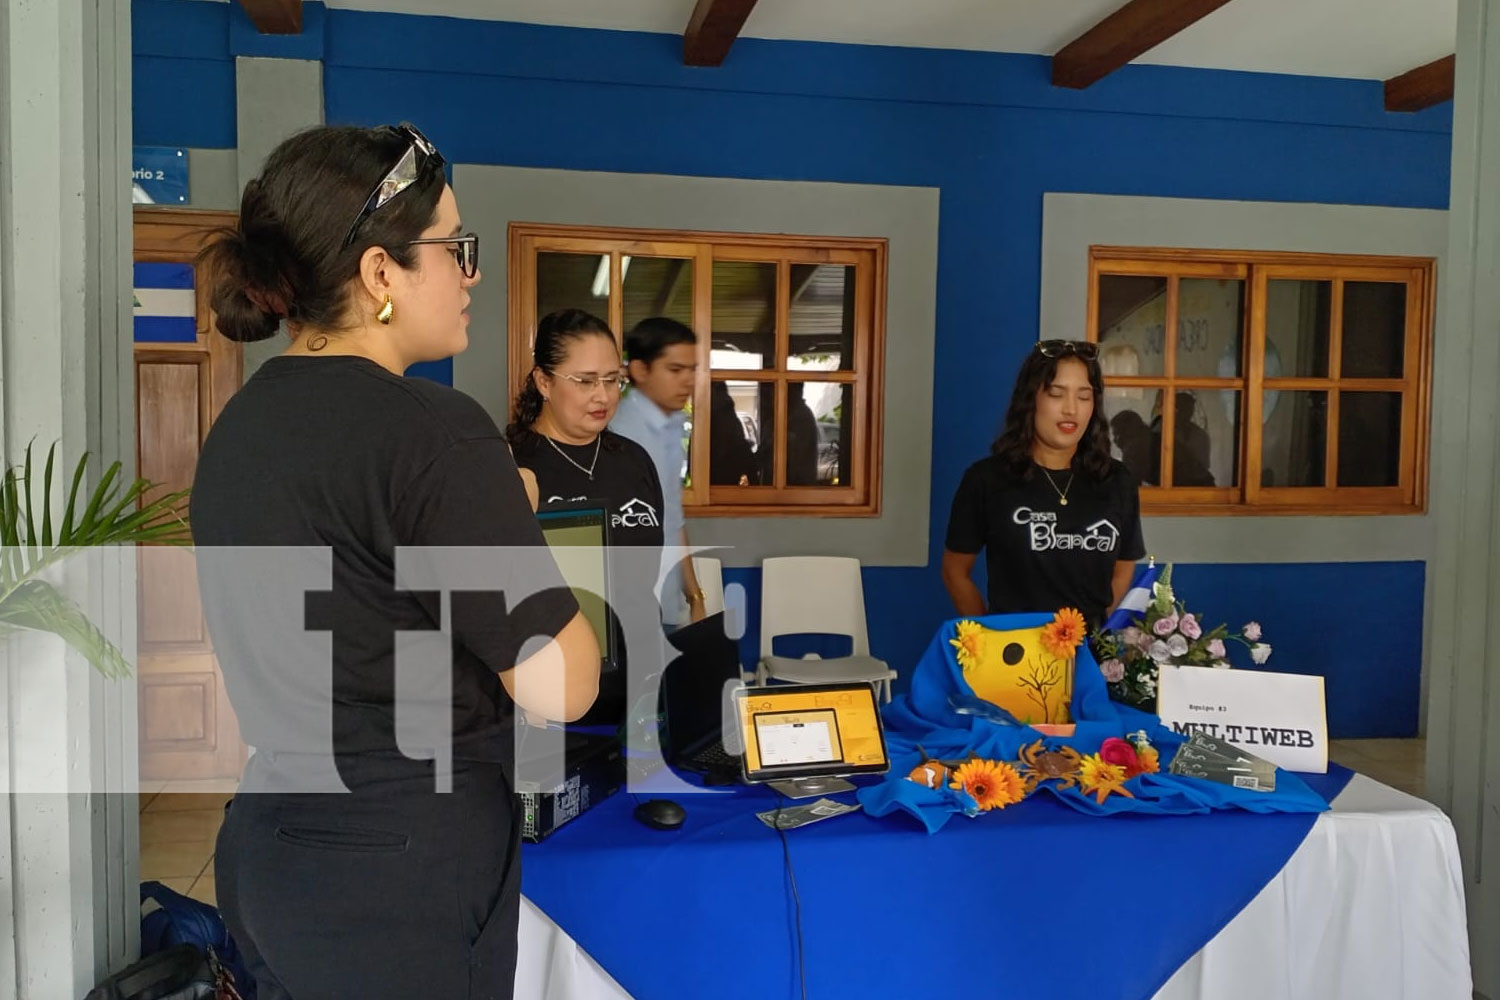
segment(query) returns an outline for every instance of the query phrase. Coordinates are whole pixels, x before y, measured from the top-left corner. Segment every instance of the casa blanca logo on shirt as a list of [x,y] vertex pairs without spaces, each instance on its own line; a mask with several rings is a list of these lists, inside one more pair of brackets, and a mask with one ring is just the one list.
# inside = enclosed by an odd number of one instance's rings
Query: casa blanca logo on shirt
[[[660,527],[660,521],[656,509],[650,504],[638,498],[634,498],[621,505],[619,510],[611,514],[611,528],[627,528]],[[557,495],[547,498],[546,504],[561,503],[585,502],[589,499],[584,496],[565,498]]]
[[1101,519],[1088,526],[1083,533],[1071,533],[1058,531],[1057,514],[1053,512],[1034,511],[1026,507],[1020,507],[1013,514],[1014,523],[1028,527],[1031,551],[1038,552],[1061,550],[1077,550],[1099,552],[1113,552],[1118,544],[1120,530],[1107,519]]
[[611,515],[612,526],[629,528],[642,527],[660,527],[660,522],[654,507],[641,499],[637,498],[629,501],[620,507],[619,511]]

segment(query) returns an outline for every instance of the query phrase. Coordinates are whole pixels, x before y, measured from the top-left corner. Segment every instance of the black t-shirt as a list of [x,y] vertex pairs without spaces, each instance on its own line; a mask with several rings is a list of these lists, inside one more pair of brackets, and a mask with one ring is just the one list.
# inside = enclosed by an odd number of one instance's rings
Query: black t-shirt
[[[398,546],[527,547],[537,554],[502,556],[507,591],[456,591],[451,599],[453,751],[455,758],[510,763],[514,707],[496,673],[514,666],[525,643],[554,637],[579,610],[547,552],[506,443],[486,411],[465,394],[423,379],[402,379],[364,358],[280,356],[267,361],[226,405],[203,445],[191,499],[191,522],[199,556],[199,582],[211,634],[245,740],[259,750],[327,755],[329,735],[338,754],[412,750],[408,739],[397,740],[395,631],[425,632],[441,627],[440,595],[394,588],[394,551]],[[430,696],[439,713],[449,695],[446,678],[402,675],[403,706]],[[331,589],[326,561],[275,553],[271,545],[332,554]],[[254,555],[217,548],[230,546],[259,547]],[[306,633],[286,635],[288,619]]]
[[631,694],[627,668],[633,670],[637,683],[662,665],[655,663],[659,650],[648,650],[630,667],[621,616],[642,615],[654,622],[660,621],[660,607],[655,589],[655,572],[664,538],[662,525],[663,493],[654,464],[645,448],[625,437],[605,429],[593,445],[577,446],[555,441],[532,431],[519,436],[512,444],[517,464],[532,471],[538,480],[539,510],[585,502],[601,503],[610,513],[609,545],[655,549],[649,558],[614,559],[610,564],[610,610],[615,637],[615,662],[605,664],[595,705],[576,724],[583,726],[619,726],[625,721]]
[[[522,435],[513,445],[516,463],[537,475],[540,509],[585,501],[603,502],[610,512],[610,545],[662,547],[663,543],[662,516],[664,495],[651,457],[638,443],[606,429],[593,444],[579,446],[558,442],[533,432]],[[592,479],[585,470],[593,469]]]
[[[1051,473],[1055,488],[1040,468],[1032,466],[1029,477],[1013,477],[998,456],[990,456],[969,467],[953,500],[945,546],[950,551],[973,554],[986,551],[989,613],[1052,611],[1064,607],[1078,608],[1092,627],[1099,625],[1113,600],[1112,581],[1116,562],[1134,562],[1146,555],[1140,522],[1137,485],[1123,465],[1114,460],[1109,477],[1099,482],[1080,470]],[[1060,504],[1059,490],[1066,493],[1068,504]]]

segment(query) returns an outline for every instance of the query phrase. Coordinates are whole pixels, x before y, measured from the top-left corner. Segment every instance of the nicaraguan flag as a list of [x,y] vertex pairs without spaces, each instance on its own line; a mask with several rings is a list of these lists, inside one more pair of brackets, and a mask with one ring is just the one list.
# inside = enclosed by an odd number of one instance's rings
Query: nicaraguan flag
[[196,302],[193,265],[184,263],[138,263],[134,263],[134,341],[138,343],[194,343],[197,335]]
[[1137,616],[1143,617],[1152,598],[1152,587],[1162,571],[1162,567],[1157,565],[1152,561],[1138,571],[1129,589],[1115,610],[1103,624],[1103,629],[1112,631],[1129,627]]

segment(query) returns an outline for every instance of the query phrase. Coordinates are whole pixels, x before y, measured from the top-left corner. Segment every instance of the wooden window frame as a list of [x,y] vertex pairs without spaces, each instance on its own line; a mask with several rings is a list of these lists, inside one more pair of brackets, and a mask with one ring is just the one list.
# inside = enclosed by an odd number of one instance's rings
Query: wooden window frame
[[[618,341],[623,335],[622,256],[667,257],[693,261],[692,329],[712,331],[714,260],[773,263],[777,266],[776,367],[757,370],[710,370],[711,337],[699,335],[697,349],[698,371],[693,393],[694,432],[690,444],[690,469],[708,470],[711,383],[715,381],[762,382],[776,385],[774,426],[784,442],[789,383],[807,381],[852,385],[855,416],[850,420],[849,486],[786,486],[784,444],[775,451],[774,485],[746,486],[709,485],[705,474],[683,489],[684,512],[694,517],[878,517],[881,509],[883,382],[888,241],[882,238],[832,237],[576,226],[513,222],[508,227],[509,332],[508,336],[509,400],[512,406],[531,367],[531,349],[536,327],[537,254],[546,252],[610,255],[610,301],[607,320]],[[795,264],[847,264],[855,267],[854,354],[852,370],[801,372],[784,366],[789,344],[790,268]]]
[[[1164,331],[1176,331],[1179,280],[1183,278],[1227,278],[1245,281],[1240,377],[1176,377],[1177,336],[1164,336],[1162,376],[1106,376],[1106,388],[1135,388],[1162,391],[1162,427],[1174,427],[1175,389],[1234,390],[1241,392],[1238,486],[1222,488],[1141,486],[1142,513],[1161,516],[1306,515],[1406,515],[1426,512],[1430,445],[1431,378],[1436,288],[1435,258],[1101,246],[1089,249],[1087,340],[1098,342],[1098,289],[1101,275],[1155,276],[1168,278]],[[1326,482],[1337,481],[1339,396],[1342,391],[1398,392],[1403,400],[1398,485],[1390,487],[1265,487],[1261,486],[1262,410],[1265,391],[1327,391]],[[1274,279],[1331,281],[1332,287],[1329,323],[1329,361],[1327,377],[1266,377],[1264,369],[1267,281]],[[1343,284],[1361,279],[1406,284],[1405,370],[1401,378],[1355,379],[1341,377]],[[1174,434],[1164,433],[1160,451],[1163,477],[1170,483]]]

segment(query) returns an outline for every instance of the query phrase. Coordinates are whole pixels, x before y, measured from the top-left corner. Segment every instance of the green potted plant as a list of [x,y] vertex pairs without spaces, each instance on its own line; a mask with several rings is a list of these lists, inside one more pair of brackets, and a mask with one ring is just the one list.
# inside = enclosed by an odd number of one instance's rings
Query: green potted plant
[[23,629],[55,634],[107,677],[129,676],[131,667],[123,652],[84,614],[83,610],[47,576],[69,556],[97,546],[149,543],[190,544],[190,531],[182,509],[188,490],[145,498],[160,486],[139,478],[122,490],[121,463],[111,464],[86,496],[82,494],[89,456],[83,454],[74,469],[65,504],[54,517],[52,491],[56,444],[48,452],[39,488],[36,492],[31,447],[27,448],[23,466],[6,468],[0,479],[0,640]]

